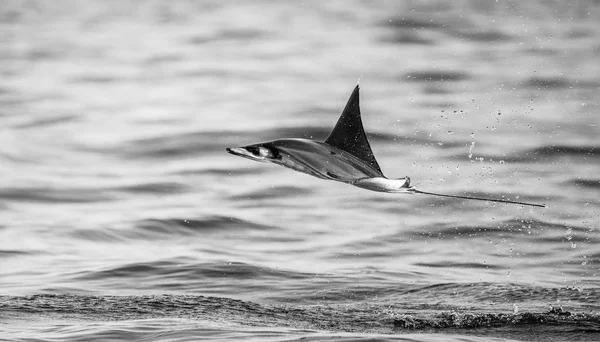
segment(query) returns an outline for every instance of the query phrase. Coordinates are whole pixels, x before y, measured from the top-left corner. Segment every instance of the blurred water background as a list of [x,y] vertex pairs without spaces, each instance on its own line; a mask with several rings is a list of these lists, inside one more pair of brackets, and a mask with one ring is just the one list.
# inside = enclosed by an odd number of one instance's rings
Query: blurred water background
[[[371,341],[600,340],[600,133],[600,3],[596,1],[296,1],[1,1],[0,12],[0,341],[170,340]],[[546,209],[410,195],[380,194],[227,155],[224,148],[285,137],[326,138],[359,78],[364,126],[383,171],[390,178],[410,176],[415,186],[428,191],[496,197],[548,204]]]

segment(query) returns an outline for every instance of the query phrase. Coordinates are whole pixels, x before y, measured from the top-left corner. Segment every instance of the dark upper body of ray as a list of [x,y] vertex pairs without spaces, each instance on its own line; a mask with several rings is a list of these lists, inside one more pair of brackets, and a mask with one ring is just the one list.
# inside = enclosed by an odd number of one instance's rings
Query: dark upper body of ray
[[283,139],[266,143],[268,146],[276,148],[280,154],[280,158],[271,162],[320,178],[334,180],[347,183],[352,183],[363,178],[383,177],[381,172],[368,163],[347,152],[325,143],[306,139]]
[[323,179],[329,179],[356,185],[357,181],[364,179],[384,177],[370,147],[361,121],[359,103],[359,87],[356,86],[349,99],[335,127],[324,142],[297,138],[282,139],[236,148],[227,148],[227,152],[256,161],[270,162]]
[[330,134],[324,142],[325,143],[351,154],[370,165],[379,172],[379,176],[383,176],[379,166],[372,151],[362,124],[359,102],[359,86],[357,85],[354,89],[336,125]]
[[362,123],[359,102],[359,86],[357,85],[354,89],[335,127],[324,142],[305,139],[283,139],[265,143],[276,148],[283,157],[278,160],[273,160],[274,163],[320,178],[329,179],[347,183],[352,183],[360,179],[378,177],[384,177],[371,149]]

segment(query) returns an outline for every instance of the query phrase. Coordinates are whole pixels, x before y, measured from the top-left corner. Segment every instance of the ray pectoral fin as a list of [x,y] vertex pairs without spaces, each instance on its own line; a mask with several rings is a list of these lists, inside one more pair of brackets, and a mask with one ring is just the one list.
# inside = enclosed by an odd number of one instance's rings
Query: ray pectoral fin
[[351,95],[337,123],[332,131],[324,142],[329,145],[351,154],[365,162],[381,174],[381,170],[375,158],[370,146],[362,124],[359,100],[359,86],[357,85]]
[[528,206],[541,207],[546,208],[546,205],[542,204],[536,204],[524,202],[496,199],[485,198],[469,196],[449,195],[422,191],[412,188],[409,192],[421,194],[437,196],[442,197],[456,198],[463,199],[474,200],[494,202],[523,205]]

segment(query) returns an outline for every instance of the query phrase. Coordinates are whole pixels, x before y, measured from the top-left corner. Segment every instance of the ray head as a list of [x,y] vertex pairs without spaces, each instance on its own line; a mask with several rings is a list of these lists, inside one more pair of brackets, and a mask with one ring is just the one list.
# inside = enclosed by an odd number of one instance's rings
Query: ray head
[[281,159],[280,153],[272,144],[268,143],[260,143],[258,144],[254,144],[241,147],[226,148],[226,151],[231,154],[252,160],[260,162],[272,162]]

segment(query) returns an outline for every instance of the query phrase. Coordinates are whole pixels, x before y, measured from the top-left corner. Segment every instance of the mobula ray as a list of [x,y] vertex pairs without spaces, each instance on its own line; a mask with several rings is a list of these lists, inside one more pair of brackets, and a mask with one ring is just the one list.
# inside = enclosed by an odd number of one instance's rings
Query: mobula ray
[[335,127],[324,142],[298,138],[281,139],[234,148],[226,148],[228,153],[260,162],[269,162],[320,178],[342,182],[373,191],[392,193],[413,193],[455,198],[517,204],[540,207],[546,207],[543,205],[506,200],[433,193],[419,190],[410,185],[409,177],[390,179],[384,176],[370,146],[362,124],[359,103],[359,86],[357,85],[351,95]]

